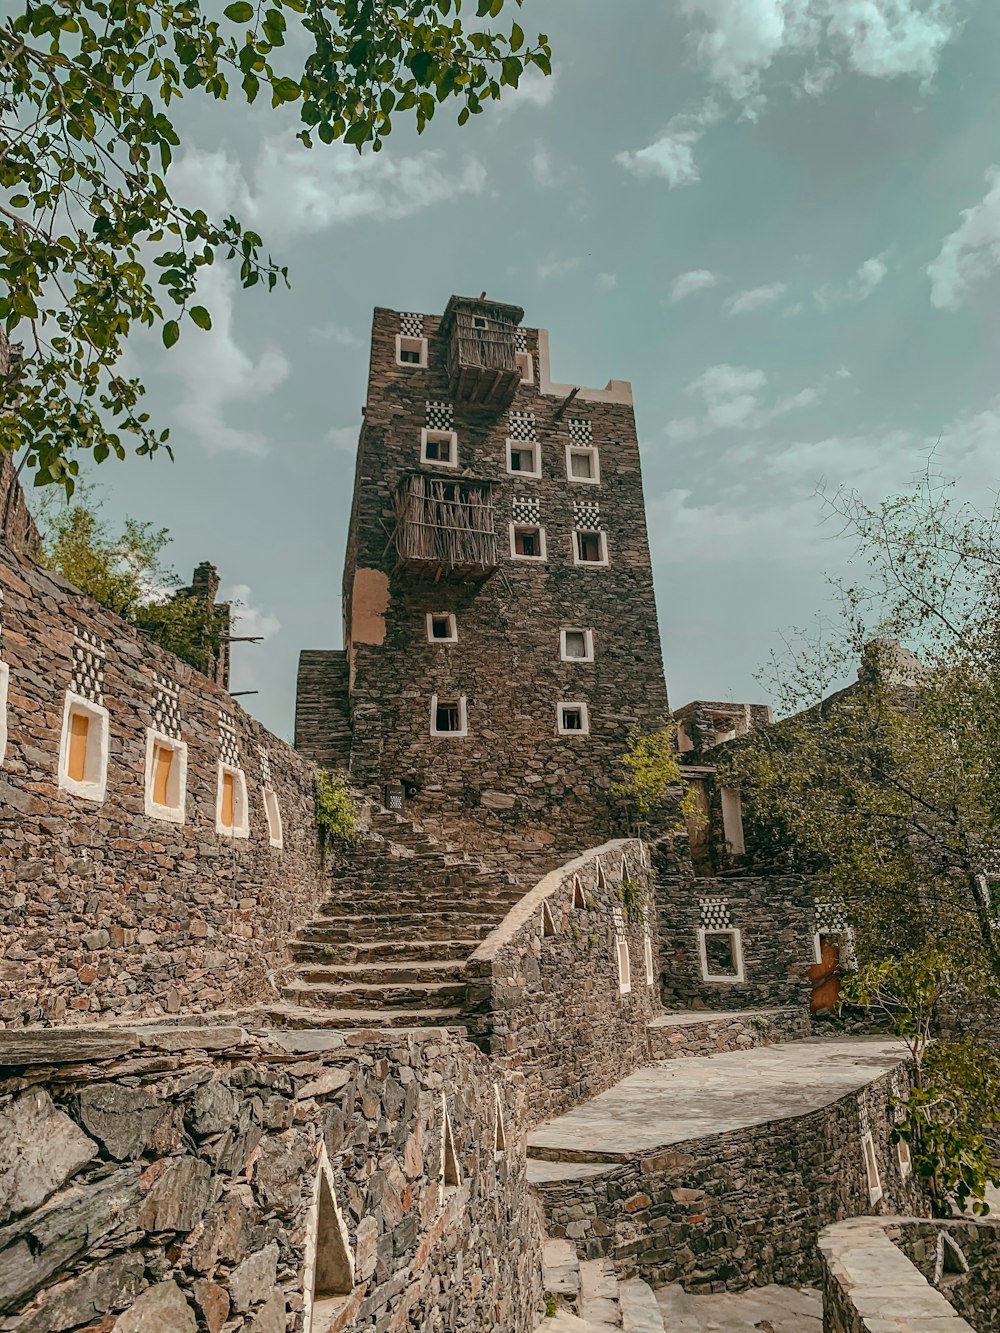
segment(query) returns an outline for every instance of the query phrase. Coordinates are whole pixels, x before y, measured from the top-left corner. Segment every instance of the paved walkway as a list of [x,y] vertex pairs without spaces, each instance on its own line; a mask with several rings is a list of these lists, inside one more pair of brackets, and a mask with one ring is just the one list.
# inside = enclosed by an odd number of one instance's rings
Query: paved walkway
[[822,1298],[818,1291],[771,1286],[735,1293],[701,1296],[688,1295],[677,1285],[656,1291],[656,1297],[663,1319],[664,1329],[672,1333],[822,1333]]
[[905,1058],[905,1050],[899,1042],[881,1039],[806,1040],[743,1051],[659,1062],[639,1070],[608,1091],[540,1126],[528,1136],[529,1156],[556,1161],[614,1162],[685,1140],[737,1130],[775,1120],[806,1115],[873,1081]]

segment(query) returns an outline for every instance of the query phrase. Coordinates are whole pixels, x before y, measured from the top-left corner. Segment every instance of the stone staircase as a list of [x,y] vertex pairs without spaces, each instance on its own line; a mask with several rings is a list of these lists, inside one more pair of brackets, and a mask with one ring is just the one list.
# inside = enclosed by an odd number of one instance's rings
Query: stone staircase
[[372,803],[365,808],[365,835],[340,858],[330,877],[330,895],[315,918],[301,928],[292,947],[295,975],[282,991],[284,1003],[272,1013],[275,1020],[287,1026],[331,1026],[347,1028],[439,1026],[460,1023],[465,990],[464,967],[469,956],[522,896],[523,889],[509,876],[443,842],[406,817]]
[[640,1279],[618,1280],[611,1259],[579,1260],[574,1246],[566,1240],[550,1239],[544,1244],[543,1281],[547,1298],[555,1303],[555,1312],[540,1324],[540,1333],[605,1333],[609,1330],[621,1330],[625,1333],[665,1333],[664,1322],[653,1290]]

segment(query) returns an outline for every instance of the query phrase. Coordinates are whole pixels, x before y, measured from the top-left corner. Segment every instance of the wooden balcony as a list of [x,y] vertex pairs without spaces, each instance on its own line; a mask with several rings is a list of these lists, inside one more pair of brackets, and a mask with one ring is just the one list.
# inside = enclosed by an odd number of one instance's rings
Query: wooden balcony
[[455,401],[479,403],[501,410],[508,407],[522,378],[517,362],[516,332],[523,315],[521,308],[481,299],[463,298],[452,296],[446,309],[441,330],[449,337],[448,365],[451,393]]
[[499,566],[499,551],[495,527],[491,483],[485,480],[444,478],[415,473],[403,480],[396,494],[396,526],[394,539],[397,556],[397,568],[422,578],[476,581],[486,578]]

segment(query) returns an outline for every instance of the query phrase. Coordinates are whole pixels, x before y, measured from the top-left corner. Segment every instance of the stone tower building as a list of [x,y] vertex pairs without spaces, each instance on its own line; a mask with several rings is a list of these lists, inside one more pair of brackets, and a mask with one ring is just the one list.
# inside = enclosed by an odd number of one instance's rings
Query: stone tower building
[[606,793],[632,725],[652,729],[668,709],[658,630],[631,387],[619,380],[597,389],[551,383],[547,333],[521,327],[522,309],[494,301],[451,297],[443,316],[375,309],[367,402],[360,438],[343,586],[345,652],[304,652],[299,675],[295,746],[321,763],[349,767],[352,783],[375,791],[402,782],[413,815],[471,846],[495,852],[507,847],[554,866],[565,851],[593,845],[614,828]]

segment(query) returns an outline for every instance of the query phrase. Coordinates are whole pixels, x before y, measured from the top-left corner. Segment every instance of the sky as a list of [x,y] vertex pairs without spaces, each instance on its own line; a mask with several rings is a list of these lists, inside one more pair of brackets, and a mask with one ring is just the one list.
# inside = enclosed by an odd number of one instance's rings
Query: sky
[[373,306],[440,313],[452,293],[479,293],[524,306],[526,324],[550,329],[553,380],[601,387],[612,377],[633,382],[668,687],[674,707],[695,698],[767,701],[755,674],[791,627],[806,625],[829,600],[828,577],[842,571],[852,551],[825,517],[819,488],[855,487],[871,502],[905,489],[928,462],[976,502],[990,505],[1000,467],[1000,80],[1000,6],[985,0],[526,0],[518,18],[527,33],[546,31],[553,45],[554,77],[536,77],[460,129],[444,106],[422,137],[398,122],[382,154],[362,156],[340,144],[308,151],[295,142],[293,115],[187,99],[179,117],[185,147],[171,176],[177,194],[210,210],[234,210],[290,269],[291,290],[245,292],[221,263],[206,273],[212,332],[189,331],[169,354],[152,337],[135,338],[128,357],[149,387],[149,408],[171,429],[176,458],[105,465],[95,471],[109,518],[129,514],[171,528],[170,559],[184,577],[203,558],[218,565],[226,592],[243,603],[238,632],[264,635],[263,644],[235,647],[233,689],[259,691],[241,702],[275,732],[291,737],[299,649],[340,647],[340,583]]

